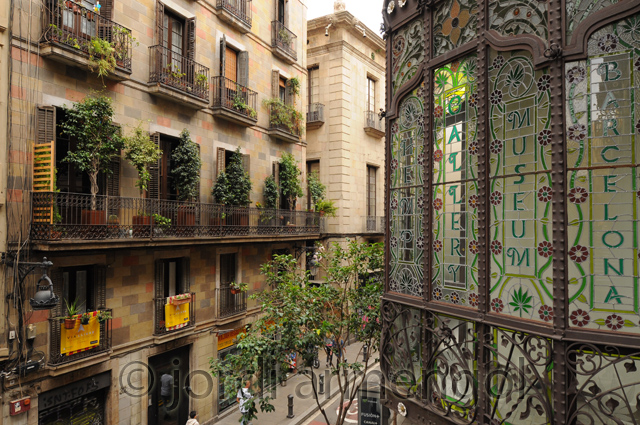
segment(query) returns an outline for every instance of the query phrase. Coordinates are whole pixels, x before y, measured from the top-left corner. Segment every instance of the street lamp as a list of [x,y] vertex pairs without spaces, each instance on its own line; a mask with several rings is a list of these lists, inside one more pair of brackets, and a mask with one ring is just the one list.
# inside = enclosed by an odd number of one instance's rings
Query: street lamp
[[[53,285],[51,280],[48,276],[46,266],[43,274],[36,285],[38,289],[34,297],[30,299],[30,304],[33,310],[46,310],[53,309],[57,304],[59,300],[53,290]],[[52,265],[51,261],[46,263]],[[44,258],[44,262],[46,262],[46,258]]]

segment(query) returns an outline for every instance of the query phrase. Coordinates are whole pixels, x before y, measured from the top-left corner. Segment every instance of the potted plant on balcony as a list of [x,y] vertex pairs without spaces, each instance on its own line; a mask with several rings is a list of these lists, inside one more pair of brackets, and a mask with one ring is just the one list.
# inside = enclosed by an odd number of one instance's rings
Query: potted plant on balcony
[[171,227],[171,219],[163,216],[159,214],[153,214],[154,226],[155,224],[154,231],[155,236],[160,236]]
[[[138,122],[137,126],[133,128],[132,132],[124,139],[125,151],[125,158],[134,168],[137,172],[138,178],[135,185],[140,189],[140,197],[143,198],[151,178],[149,170],[150,165],[158,162],[162,154],[162,150],[151,139],[148,132],[144,131],[142,127],[142,122]],[[143,211],[139,211],[138,214],[133,216],[134,234],[139,237],[149,233],[149,228],[151,224],[151,217]]]
[[81,303],[80,305],[77,297],[73,302],[69,303],[65,298],[65,302],[67,314],[64,318],[64,323],[65,329],[73,329],[76,323],[80,308],[82,305]]
[[243,96],[242,89],[239,85],[236,88],[236,93],[233,100],[233,108],[241,113],[246,115],[253,119],[257,119],[257,114],[256,110],[249,106],[246,102],[245,96]]
[[66,119],[60,124],[63,134],[77,141],[76,150],[70,150],[64,160],[75,165],[80,170],[88,174],[91,185],[91,210],[83,210],[81,214],[81,224],[90,225],[104,225],[106,221],[106,210],[97,210],[98,176],[100,172],[109,173],[109,165],[113,157],[119,155],[120,149],[124,148],[124,140],[120,133],[120,128],[113,123],[114,112],[111,99],[103,95],[90,95],[78,102],[74,103],[72,107],[63,106]]
[[213,216],[210,219],[210,225],[217,226],[222,226],[226,225],[226,210],[225,206],[228,198],[229,190],[229,181],[225,172],[224,171],[219,173],[212,189],[212,194],[214,198],[214,202],[220,205],[215,208]]
[[99,324],[105,323],[108,320],[112,319],[112,315],[111,315],[110,311],[99,311],[98,315],[97,316],[97,320]]
[[308,186],[311,203],[312,207],[317,211],[316,206],[319,201],[323,200],[326,192],[326,186],[321,183],[318,173],[315,171],[308,174]]
[[[290,211],[294,211],[296,208],[297,197],[298,198],[303,196],[303,191],[300,179],[302,173],[298,166],[294,156],[290,153],[283,153],[283,154],[279,163],[280,173],[280,186],[281,192],[284,196],[287,202],[287,206]],[[292,218],[283,218],[283,225],[292,227],[296,225]]]
[[177,223],[178,226],[195,226],[195,211],[186,204],[187,201],[197,198],[199,194],[200,170],[202,166],[199,149],[197,144],[191,140],[188,130],[184,129],[181,134],[179,143],[172,153],[172,168],[171,172],[173,179],[174,189],[176,189],[178,200],[185,202],[178,208]]
[[212,191],[217,203],[221,203],[227,207],[241,207],[226,210],[226,219],[231,219],[233,224],[245,228],[249,226],[249,212],[247,208],[251,202],[250,198],[252,187],[252,183],[249,174],[245,170],[243,164],[243,158],[239,148],[231,156],[230,162],[224,171],[220,173]]
[[315,205],[315,211],[320,213],[320,216],[336,217],[336,213],[338,209],[332,200],[328,200],[320,199]]
[[85,312],[80,316],[80,322],[82,325],[86,325],[89,323],[91,316],[89,313]]
[[279,195],[279,188],[274,176],[270,175],[265,178],[263,194],[264,200],[265,201],[264,210],[260,212],[260,218],[259,225],[264,226],[275,226],[275,209],[276,211]]
[[229,285],[231,294],[235,295],[248,290],[248,284],[246,283],[241,283],[231,282]]

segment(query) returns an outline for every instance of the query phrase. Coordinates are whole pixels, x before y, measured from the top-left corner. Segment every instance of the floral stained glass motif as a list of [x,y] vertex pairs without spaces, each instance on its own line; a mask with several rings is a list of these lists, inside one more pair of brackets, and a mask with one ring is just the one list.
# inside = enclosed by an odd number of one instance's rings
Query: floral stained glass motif
[[489,194],[490,228],[489,241],[491,276],[490,296],[492,312],[535,320],[550,324],[554,314],[552,306],[552,265],[553,253],[551,219],[551,201],[553,190],[551,179],[550,80],[547,69],[534,70],[532,58],[528,52],[516,51],[507,54],[491,51],[489,71],[489,119],[490,183]]
[[433,33],[434,53],[436,57],[447,52],[472,40],[477,34],[477,0],[445,0],[436,7],[434,18],[434,29]]
[[640,196],[640,145],[637,138],[640,132],[640,15],[635,15],[599,30],[589,36],[587,60],[566,63],[566,127],[568,172],[567,187],[568,232],[569,312],[570,326],[611,331],[640,333],[639,281],[640,277],[640,260],[638,243]]
[[435,71],[433,108],[434,126],[434,154],[432,160],[434,164],[434,193],[431,207],[434,213],[434,244],[431,248],[434,264],[431,300],[474,308],[478,307],[478,226],[477,215],[479,205],[477,175],[478,156],[477,121],[478,95],[476,85],[476,56],[471,56],[462,60],[451,63]]
[[548,37],[548,20],[547,15],[548,1],[526,0],[515,2],[511,0],[492,0],[489,4],[489,11],[490,29],[494,30],[504,36],[511,36],[523,34],[529,34],[536,35],[545,41]]
[[392,88],[393,94],[414,76],[425,57],[424,40],[424,28],[422,20],[417,20],[405,26],[403,30],[393,35],[392,54],[392,65],[393,69]]
[[565,6],[566,10],[566,43],[569,44],[574,31],[579,25],[582,22],[591,15],[611,5],[618,3],[618,0],[566,0]]
[[389,241],[391,257],[390,291],[421,297],[423,293],[423,257],[425,248],[422,221],[423,211],[426,201],[423,191],[424,139],[424,86],[420,86],[403,99],[399,108],[399,117],[391,122],[391,160],[390,164],[391,186],[389,199],[390,223],[390,236]]

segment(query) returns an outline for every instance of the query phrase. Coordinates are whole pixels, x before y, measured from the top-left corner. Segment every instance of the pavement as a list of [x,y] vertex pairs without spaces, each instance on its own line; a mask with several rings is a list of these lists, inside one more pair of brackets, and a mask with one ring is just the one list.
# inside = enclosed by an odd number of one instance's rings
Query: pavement
[[[252,420],[252,425],[273,425],[277,424],[296,425],[310,424],[320,420],[321,424],[326,424],[314,397],[310,378],[301,372],[290,377],[287,381],[286,386],[276,385],[270,395],[276,411],[265,413],[258,411],[258,419]],[[339,401],[339,390],[337,377],[332,377],[329,369],[325,367],[325,358],[324,351],[321,347],[320,356],[320,369],[312,369],[316,375],[325,374],[325,394],[319,395],[320,402],[327,411],[330,419],[338,416],[333,411]],[[238,425],[241,415],[236,406],[220,415],[216,423],[222,425]],[[346,359],[351,362],[357,360],[362,361],[362,344],[352,344],[346,347]],[[288,410],[288,397],[291,393],[294,397],[293,418],[287,418]]]

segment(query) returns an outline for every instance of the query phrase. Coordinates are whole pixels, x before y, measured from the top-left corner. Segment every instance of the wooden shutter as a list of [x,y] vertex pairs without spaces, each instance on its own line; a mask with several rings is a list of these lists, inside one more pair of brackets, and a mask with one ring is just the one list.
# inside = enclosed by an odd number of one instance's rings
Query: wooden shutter
[[[182,286],[181,290],[185,293],[190,292],[190,257],[184,257],[181,261],[181,269],[182,277],[181,275],[182,283],[181,281]],[[177,293],[179,290],[177,287],[176,289]]]
[[112,37],[113,31],[111,21],[113,13],[113,0],[103,0],[101,3],[100,16],[108,20],[99,20],[98,25],[98,34],[101,39],[108,41],[112,41]]
[[243,51],[238,54],[237,67],[237,74],[238,82],[241,86],[248,87],[249,85],[249,52]]
[[278,99],[279,97],[279,93],[280,75],[278,70],[272,70],[272,98],[274,99]]
[[[32,184],[33,192],[53,192],[55,185],[55,142],[51,141],[45,144],[40,144],[34,145],[33,164],[33,179]],[[39,202],[32,206],[32,218],[34,223],[53,224],[54,194],[52,197],[43,202]]]
[[39,106],[36,111],[37,119],[37,127],[36,144],[40,144],[49,143],[55,141],[55,123],[56,111],[54,106]]
[[100,16],[106,18],[110,20],[113,18],[113,0],[101,0]]
[[220,40],[220,76],[225,76],[226,64],[226,37],[223,33],[223,35]]
[[[107,176],[107,197],[120,197],[121,153],[119,153],[111,159],[109,166],[110,173]],[[108,216],[114,215],[118,215],[119,205],[119,200],[113,199],[108,199]]]
[[163,45],[164,19],[164,4],[157,0],[156,5],[156,35],[157,39],[156,41],[157,45]]
[[217,148],[216,167],[216,177],[223,171],[225,170],[225,158],[226,152],[224,148],[219,147]]
[[155,263],[155,283],[154,281],[155,287],[155,298],[159,299],[164,297],[164,264],[163,260],[156,260]]
[[187,41],[187,45],[186,52],[185,56],[192,61],[195,60],[196,33],[196,19],[197,18],[194,17],[186,19],[186,26],[185,37]]
[[248,154],[243,154],[242,157],[242,162],[243,168],[246,173],[250,175],[250,155]]
[[[236,83],[238,79],[237,64],[237,55],[236,51],[227,46],[225,57],[225,71],[224,76],[228,79]],[[233,89],[234,90],[236,89],[234,84]]]
[[280,182],[279,178],[280,170],[280,165],[279,161],[274,161],[272,164],[272,174],[274,177],[275,182],[278,190],[278,198],[276,204],[276,208],[280,208]]
[[[160,199],[160,169],[161,165],[162,155],[161,155],[157,162],[149,166],[149,171],[151,178],[148,184],[147,194],[150,199]],[[151,139],[155,143],[158,148],[160,147],[160,133],[154,133],[150,135]]]
[[[196,191],[196,195],[194,201],[195,202],[200,202],[200,198],[201,180],[201,170],[199,170],[198,173],[198,177]],[[198,144],[196,144],[198,151],[198,155],[201,159],[201,146]],[[199,211],[199,209],[196,210]]]
[[107,265],[96,265],[94,269],[94,296],[93,305],[98,309],[102,309],[106,308],[106,303],[107,269]]

